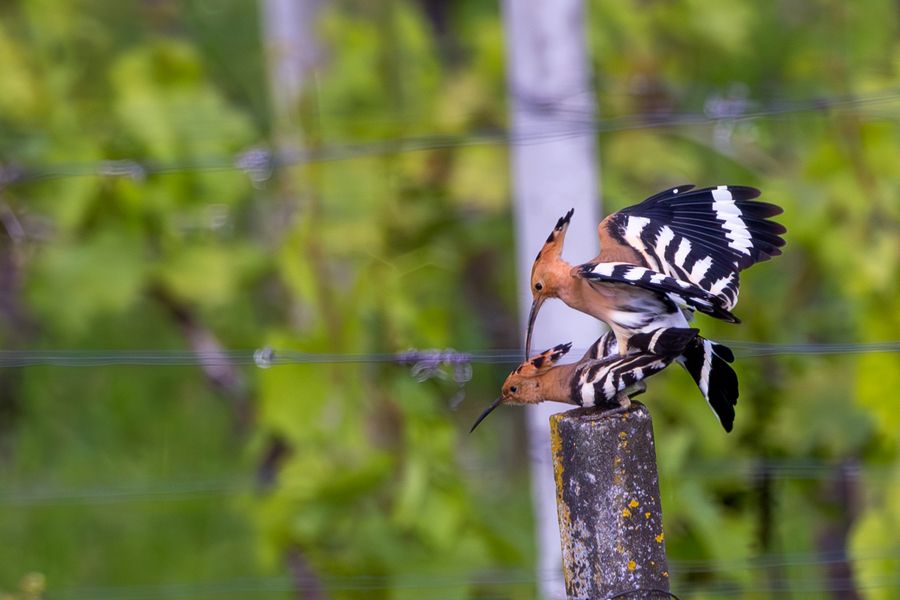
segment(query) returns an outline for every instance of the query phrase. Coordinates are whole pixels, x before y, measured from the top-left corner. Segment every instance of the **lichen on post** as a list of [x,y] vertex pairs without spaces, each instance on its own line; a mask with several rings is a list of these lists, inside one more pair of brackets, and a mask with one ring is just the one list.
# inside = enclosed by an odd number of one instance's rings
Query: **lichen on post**
[[644,405],[634,402],[629,410],[621,415],[599,418],[596,410],[579,409],[553,415],[550,420],[553,457],[566,587],[568,600],[588,600],[613,597],[634,599],[669,598],[669,576],[666,558],[654,440],[650,413]]

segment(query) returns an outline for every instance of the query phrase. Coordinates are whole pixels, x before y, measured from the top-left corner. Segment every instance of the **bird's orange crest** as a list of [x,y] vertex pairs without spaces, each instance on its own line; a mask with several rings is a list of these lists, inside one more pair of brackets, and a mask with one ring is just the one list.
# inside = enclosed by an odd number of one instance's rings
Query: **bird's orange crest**
[[548,370],[558,362],[571,348],[572,342],[564,344],[560,344],[533,357],[520,365],[514,372],[515,374],[526,377],[536,376]]
[[556,225],[548,237],[545,243],[539,252],[535,260],[536,262],[543,258],[553,258],[557,259],[561,257],[565,237],[574,209],[570,209],[563,217],[559,218]]

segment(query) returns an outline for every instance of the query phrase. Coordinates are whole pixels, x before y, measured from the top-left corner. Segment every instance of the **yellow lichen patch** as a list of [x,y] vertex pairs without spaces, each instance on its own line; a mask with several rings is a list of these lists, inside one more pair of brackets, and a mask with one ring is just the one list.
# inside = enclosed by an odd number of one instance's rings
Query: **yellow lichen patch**
[[629,504],[629,507],[632,508],[636,508],[640,505],[639,504],[635,499],[632,499]]
[[631,516],[631,512],[627,507],[623,509],[622,516],[627,518]]
[[651,516],[651,512],[646,512],[644,513],[645,519],[650,519]]
[[659,535],[655,536],[655,539],[657,543],[662,543],[662,542],[664,539],[664,533],[661,532]]
[[[551,448],[556,482],[557,502],[559,514],[562,547],[564,556],[570,556],[572,552],[572,542],[570,534],[571,528],[571,515],[568,507],[564,501],[563,494],[563,465],[562,442],[558,430],[558,426],[562,416],[561,414],[551,416]],[[566,568],[564,576],[568,587],[570,572]]]
[[636,563],[634,560],[630,560],[627,566],[629,571],[634,571],[636,568]]
[[627,436],[626,432],[622,431],[623,432],[619,432],[618,436],[620,440],[624,440],[628,437]]
[[668,571],[664,571],[662,574],[663,577],[669,577],[669,575]]
[[551,453],[554,465],[556,485],[558,494],[561,500],[563,485],[563,470],[562,441],[558,429],[559,423],[563,414],[556,414],[551,417]]

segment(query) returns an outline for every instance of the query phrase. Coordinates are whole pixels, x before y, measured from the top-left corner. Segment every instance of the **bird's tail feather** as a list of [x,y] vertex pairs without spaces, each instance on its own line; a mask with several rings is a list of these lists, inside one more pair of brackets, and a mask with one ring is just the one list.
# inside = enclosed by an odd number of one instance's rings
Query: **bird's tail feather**
[[682,364],[694,380],[727,433],[732,430],[735,413],[735,407],[739,393],[738,377],[729,363],[734,362],[734,355],[728,347],[698,336],[682,352]]
[[649,332],[635,334],[630,337],[627,344],[629,352],[637,351],[673,358],[684,352],[698,336],[699,330],[694,328],[680,328],[668,327],[653,330]]

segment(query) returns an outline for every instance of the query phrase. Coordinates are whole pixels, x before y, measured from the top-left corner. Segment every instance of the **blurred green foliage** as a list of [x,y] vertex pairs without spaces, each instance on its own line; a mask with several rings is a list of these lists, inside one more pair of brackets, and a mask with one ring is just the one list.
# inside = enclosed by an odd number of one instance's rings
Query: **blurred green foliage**
[[12,593],[6,593],[0,590],[0,600],[42,600],[46,584],[44,576],[39,573],[33,572],[25,575],[20,579],[17,590]]
[[[186,584],[156,593],[187,597],[229,589],[229,597],[281,596],[297,587],[324,588],[331,598],[533,598],[533,545],[522,412],[501,410],[484,435],[466,437],[464,431],[505,375],[505,366],[477,365],[460,412],[449,410],[455,384],[434,380],[419,384],[402,367],[380,364],[292,365],[223,373],[184,367],[33,368],[0,370],[0,588],[10,590],[26,571],[40,571],[60,597],[117,597],[138,586]],[[0,341],[4,349],[270,348],[320,352],[392,352],[412,347],[509,348],[518,346],[507,148],[491,143],[403,153],[399,151],[278,169],[267,181],[254,181],[239,169],[49,178],[0,188]],[[690,126],[649,126],[599,134],[604,211],[617,210],[671,184],[755,184],[784,209],[789,242],[785,255],[745,274],[738,329],[699,317],[704,333],[716,339],[834,342],[900,340],[900,214],[897,5],[889,2],[593,2],[587,23],[601,117],[701,113],[727,101],[750,113],[804,99],[893,95],[888,100]],[[344,1],[323,6],[316,29],[324,57],[296,110],[298,129],[280,122],[270,113],[257,6],[248,0],[138,2],[17,0],[0,5],[0,167],[49,167],[62,173],[101,159],[201,165],[286,139],[309,149],[435,135],[469,136],[506,128],[502,25],[497,5],[480,2]],[[742,388],[735,434],[725,436],[684,372],[655,378],[646,399],[656,416],[660,472],[674,588],[704,599],[726,590],[747,598],[820,591],[845,582],[829,570],[846,550],[860,594],[873,599],[893,597],[900,549],[900,355],[743,357],[737,365]],[[770,470],[766,464],[798,464],[799,477]]]

